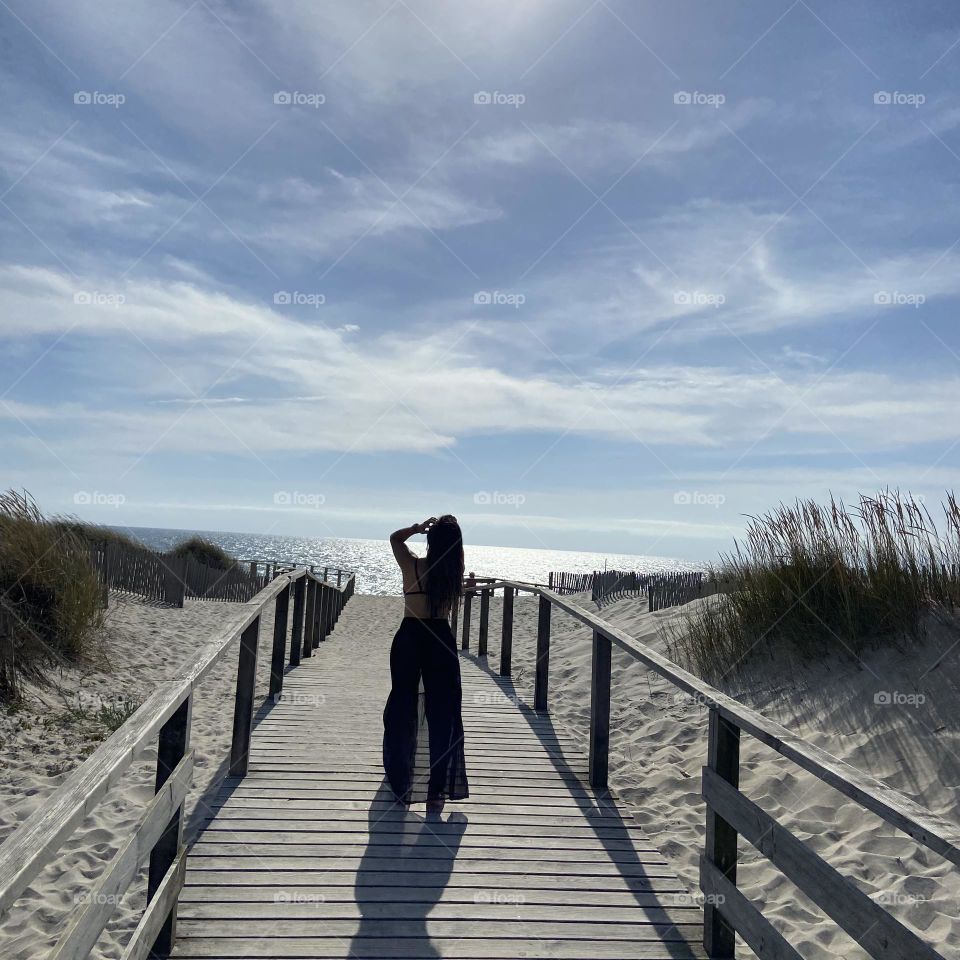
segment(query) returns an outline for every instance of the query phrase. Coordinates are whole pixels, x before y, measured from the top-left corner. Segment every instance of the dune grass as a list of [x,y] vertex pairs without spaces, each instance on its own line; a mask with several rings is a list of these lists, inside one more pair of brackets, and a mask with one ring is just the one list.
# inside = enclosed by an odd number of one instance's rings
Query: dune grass
[[11,490],[0,494],[0,697],[9,698],[18,695],[21,677],[41,678],[43,667],[55,661],[76,661],[83,656],[103,618],[101,586],[90,563],[88,544],[70,528],[44,517],[28,494]]
[[885,642],[902,642],[921,637],[931,614],[953,612],[960,600],[960,509],[954,495],[949,493],[939,528],[927,508],[909,495],[889,491],[874,497],[862,496],[854,508],[832,497],[826,505],[808,499],[780,507],[749,522],[745,540],[723,557],[711,575],[730,584],[731,591],[696,606],[670,634],[671,655],[706,678],[717,680],[736,671],[755,658],[788,654],[809,660],[831,654],[858,656],[867,646]]
[[122,531],[101,525],[83,521],[71,516],[60,516],[54,518],[52,522],[62,529],[91,544],[113,544],[138,550],[144,549],[143,543]]
[[217,570],[228,570],[236,564],[236,559],[216,544],[198,535],[194,535],[177,544],[168,552],[170,556],[179,557],[191,556],[198,562]]

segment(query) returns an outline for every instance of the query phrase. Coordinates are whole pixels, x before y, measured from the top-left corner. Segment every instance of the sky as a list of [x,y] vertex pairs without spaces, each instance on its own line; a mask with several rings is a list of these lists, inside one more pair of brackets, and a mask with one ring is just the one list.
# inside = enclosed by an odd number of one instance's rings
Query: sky
[[960,11],[950,2],[590,0],[352,0],[348,2],[177,0],[4,0],[0,5],[3,99],[0,121],[0,431],[4,486],[27,489],[45,510],[117,525],[376,538],[432,514],[455,512],[473,543],[637,553],[707,560],[730,548],[748,520],[785,500],[908,489],[935,506],[957,485],[960,258]]

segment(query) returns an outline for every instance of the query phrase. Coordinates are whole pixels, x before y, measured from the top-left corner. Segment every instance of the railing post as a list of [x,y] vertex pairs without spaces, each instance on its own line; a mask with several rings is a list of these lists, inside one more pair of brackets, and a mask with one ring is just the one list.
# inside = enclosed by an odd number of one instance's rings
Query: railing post
[[337,587],[340,588],[342,581],[342,570],[338,568],[337,573]]
[[291,666],[299,665],[301,661],[301,650],[305,608],[305,595],[307,578],[305,574],[296,580],[294,587],[293,620],[291,635],[290,657],[289,661]]
[[[740,729],[719,714],[716,708],[712,706],[709,717],[707,766],[734,787],[739,788]],[[706,817],[705,859],[714,865],[732,884],[736,885],[737,855],[737,832],[708,806]],[[710,960],[728,960],[735,957],[735,933],[723,918],[715,905],[707,902],[704,908],[704,948]]]
[[479,628],[478,656],[487,656],[489,619],[489,610],[490,598],[492,591],[484,588],[481,593]]
[[[192,697],[188,696],[160,729],[158,743],[155,792],[159,792],[173,771],[186,754],[189,747],[192,706]],[[160,838],[151,850],[148,876],[147,903],[152,900],[164,877],[177,857],[182,837],[183,806],[181,805],[172,817]],[[174,904],[161,927],[150,953],[151,957],[167,957],[172,951],[176,933],[176,904]]]
[[272,650],[269,694],[274,701],[282,691],[289,607],[290,583],[277,595],[275,604],[273,645]]
[[550,687],[550,613],[552,606],[549,599],[541,594],[539,615],[537,619],[537,671],[533,694],[533,710],[547,710],[547,694]]
[[609,741],[610,729],[610,700],[612,644],[610,639],[594,630],[593,637],[589,764],[591,785],[596,788],[606,788],[608,783]]
[[318,626],[315,641],[315,646],[326,640],[329,630],[329,626],[333,603],[333,598],[330,594],[328,588],[324,586],[319,588],[319,611],[317,621]]
[[460,643],[460,650],[470,650],[470,607],[473,606],[473,592],[469,590],[463,596],[463,636]]
[[306,589],[306,599],[305,614],[302,644],[302,656],[306,658],[312,656],[317,584],[312,578],[308,578]]
[[316,591],[314,607],[314,614],[311,637],[311,648],[314,649],[318,646],[324,594],[326,590],[325,586],[318,583],[316,586]]
[[510,587],[504,587],[503,600],[503,610],[499,674],[503,677],[511,676],[512,658],[514,589]]
[[248,765],[253,716],[260,620],[259,615],[241,634],[236,687],[232,745],[231,746],[229,776],[240,777],[246,774]]

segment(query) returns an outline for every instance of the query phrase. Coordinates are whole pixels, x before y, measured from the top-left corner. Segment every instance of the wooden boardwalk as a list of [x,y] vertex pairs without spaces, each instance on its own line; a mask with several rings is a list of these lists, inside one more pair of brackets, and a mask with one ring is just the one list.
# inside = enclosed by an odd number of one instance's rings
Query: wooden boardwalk
[[580,748],[522,702],[523,693],[487,670],[485,659],[462,655],[469,801],[449,805],[440,820],[427,821],[420,806],[404,812],[389,799],[380,764],[383,707],[389,687],[388,650],[400,611],[399,601],[357,595],[346,607],[331,637],[285,679],[282,700],[261,712],[254,732],[248,776],[227,782],[210,807],[203,830],[190,851],[178,914],[175,958],[466,958],[505,960],[522,957],[586,958],[701,958],[702,912],[622,804],[609,793],[593,791],[587,784],[587,760]]

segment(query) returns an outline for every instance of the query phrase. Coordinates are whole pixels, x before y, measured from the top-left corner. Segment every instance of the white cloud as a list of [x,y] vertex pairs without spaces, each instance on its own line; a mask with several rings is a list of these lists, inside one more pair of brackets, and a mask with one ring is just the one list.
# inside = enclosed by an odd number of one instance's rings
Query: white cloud
[[[766,435],[874,449],[951,439],[956,390],[953,380],[900,381],[888,375],[833,370],[823,377],[800,369],[788,377],[719,366],[644,363],[631,370],[590,368],[529,376],[478,358],[467,329],[455,337],[445,330],[411,340],[405,334],[387,333],[362,338],[222,293],[187,284],[126,283],[120,306],[75,305],[76,282],[51,271],[11,267],[2,272],[2,306],[10,334],[24,335],[65,331],[72,354],[82,357],[88,384],[110,383],[85,401],[13,404],[5,415],[57,425],[65,445],[100,446],[134,453],[154,444],[156,449],[207,451],[358,450],[448,450],[464,437],[509,431],[614,438],[629,445],[686,446],[735,451]],[[153,396],[147,394],[141,369],[116,363],[120,348],[142,353],[142,363],[154,366]],[[180,408],[160,410],[148,400],[180,400]],[[208,392],[218,403],[201,402]]]

